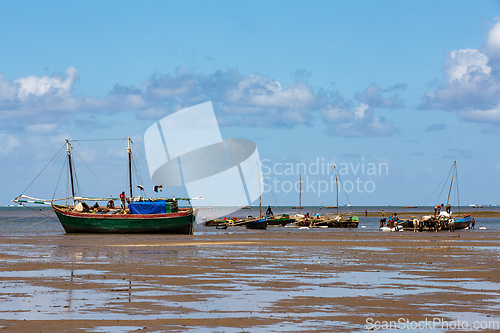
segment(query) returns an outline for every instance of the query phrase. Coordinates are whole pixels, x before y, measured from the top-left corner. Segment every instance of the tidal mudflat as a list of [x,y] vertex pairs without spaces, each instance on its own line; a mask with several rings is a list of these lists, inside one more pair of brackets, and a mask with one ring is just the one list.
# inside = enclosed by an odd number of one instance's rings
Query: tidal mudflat
[[276,227],[261,231],[251,231],[241,228],[216,230],[199,226],[192,236],[154,235],[103,235],[48,233],[42,235],[7,233],[0,236],[0,328],[14,332],[136,332],[184,331],[195,332],[264,332],[275,331],[342,332],[374,330],[391,331],[384,323],[399,322],[399,330],[414,331],[415,325],[424,325],[425,321],[440,320],[449,327],[436,323],[434,330],[446,332],[453,325],[467,323],[467,331],[474,331],[474,322],[495,325],[500,319],[500,231],[465,230],[461,232],[419,233],[408,232],[385,233],[374,230],[299,229]]

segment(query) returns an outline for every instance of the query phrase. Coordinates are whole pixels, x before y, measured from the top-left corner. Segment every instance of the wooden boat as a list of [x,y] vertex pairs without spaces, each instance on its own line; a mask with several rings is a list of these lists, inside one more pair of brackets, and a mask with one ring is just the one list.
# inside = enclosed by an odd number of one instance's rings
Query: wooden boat
[[465,214],[463,218],[457,219],[454,220],[455,228],[456,229],[465,229],[469,227],[472,221],[472,219],[471,215],[469,215]]
[[[75,185],[73,181],[75,174],[72,167],[71,154],[72,147],[69,140],[66,140],[69,176],[71,184],[72,197],[68,198],[73,200],[73,205],[65,205],[53,204],[53,200],[44,200],[45,205],[49,201],[66,233],[143,233],[147,234],[154,233],[192,234],[195,216],[192,208],[178,208],[178,200],[190,200],[188,199],[144,199],[140,197],[133,197],[132,190],[132,177],[131,162],[132,154],[131,145],[132,141],[128,137],[128,167],[130,196],[122,199],[130,203],[128,208],[114,209],[96,209],[90,210],[87,204],[83,205],[86,200],[98,201],[103,200],[109,201],[121,200],[122,198],[94,198],[76,197],[75,192]],[[13,201],[20,203],[26,202],[33,203],[40,203],[35,201],[23,200],[26,196],[21,195]]]
[[193,234],[193,221],[194,221],[192,209],[179,210],[175,212],[160,214],[133,214],[127,213],[123,214],[102,214],[91,212],[84,213],[75,211],[73,206],[65,206],[52,204],[52,206],[56,214],[66,233],[146,233],[144,234],[156,233]]
[[339,213],[338,184],[338,177],[336,169],[336,166],[334,166],[335,177],[336,183],[336,216],[327,216],[323,218],[326,220],[326,225],[330,228],[357,228],[359,224],[359,218],[355,215],[343,215]]
[[328,227],[331,228],[358,228],[359,223],[359,219],[357,216],[353,215],[354,216],[341,217],[339,220],[335,219],[328,222]]
[[287,225],[287,224],[295,221],[295,220],[290,218],[289,214],[281,214],[283,215],[278,215],[268,216],[267,219],[267,224],[272,226],[279,225],[283,226]]
[[[467,229],[472,221],[472,217],[470,215],[466,215],[459,219],[454,219],[449,216],[441,215],[437,217],[431,215],[427,215],[420,219],[415,219],[420,223],[420,227],[417,228],[418,231],[422,231],[426,230],[429,231],[450,230],[450,226],[454,230]],[[400,226],[405,230],[414,230],[414,219],[401,219],[396,223]],[[395,223],[392,221],[387,222],[387,227],[391,228],[395,227]]]
[[[418,220],[414,217],[407,219],[402,218],[397,221],[398,225],[403,227],[404,230],[416,230],[421,231],[426,230],[430,231],[449,230],[456,230],[465,229],[469,227],[472,221],[472,217],[469,215],[465,215],[461,218],[457,219],[453,217],[451,210],[448,212],[441,212],[438,214],[435,213],[430,215],[424,216]],[[454,161],[451,173],[451,179],[446,204],[447,208],[450,201],[450,195],[452,190],[454,178],[456,173],[456,161]],[[395,227],[395,222],[389,220],[386,227]],[[419,225],[414,227],[414,220]]]
[[267,227],[268,223],[266,218],[262,219],[260,219],[248,220],[246,221],[245,225],[247,229],[260,229],[264,230],[268,228]]

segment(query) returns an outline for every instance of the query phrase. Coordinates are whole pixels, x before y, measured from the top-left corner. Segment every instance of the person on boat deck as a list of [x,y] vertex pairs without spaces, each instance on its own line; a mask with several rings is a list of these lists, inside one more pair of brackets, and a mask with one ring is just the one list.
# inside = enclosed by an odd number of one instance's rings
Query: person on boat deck
[[273,213],[270,206],[269,205],[266,211],[266,216],[273,216]]
[[123,208],[125,208],[125,193],[124,191],[120,194],[121,206]]
[[440,213],[441,207],[442,209],[444,205],[442,204],[440,205],[436,205],[434,209],[435,211],[435,215],[439,215]]
[[99,209],[100,208],[98,202],[96,202],[94,206],[93,205],[92,209]]
[[81,202],[83,209],[82,213],[83,212],[88,212],[90,211],[90,207],[83,201]]
[[388,222],[393,222],[393,217],[391,214],[388,219]]
[[107,208],[111,208],[109,209],[115,208],[114,203],[114,201],[113,200],[109,200],[107,204]]
[[451,206],[452,205],[448,204],[446,206],[446,212],[449,214],[451,214]]
[[395,214],[394,212],[393,221],[394,222],[396,223],[399,219],[396,212]]

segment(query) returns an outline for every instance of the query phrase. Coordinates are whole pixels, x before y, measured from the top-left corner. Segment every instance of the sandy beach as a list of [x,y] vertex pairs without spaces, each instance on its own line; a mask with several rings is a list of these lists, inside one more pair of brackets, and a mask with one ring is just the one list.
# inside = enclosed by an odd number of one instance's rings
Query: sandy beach
[[308,229],[276,227],[263,231],[248,231],[240,227],[221,231],[197,226],[199,232],[191,236],[153,235],[73,235],[61,233],[49,236],[0,236],[1,251],[0,328],[8,332],[157,332],[267,332],[274,331],[345,332],[386,329],[383,322],[398,322],[401,329],[409,331],[428,321],[435,321],[433,329],[445,332],[441,325],[469,325],[464,331],[474,331],[473,323],[484,325],[497,325],[500,319],[499,231],[465,230],[460,232],[420,233],[407,232],[385,233],[374,230]]

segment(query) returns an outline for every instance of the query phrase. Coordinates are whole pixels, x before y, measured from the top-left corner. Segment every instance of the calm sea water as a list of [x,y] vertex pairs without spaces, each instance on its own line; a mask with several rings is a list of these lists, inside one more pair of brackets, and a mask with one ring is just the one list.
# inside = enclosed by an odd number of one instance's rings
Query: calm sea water
[[[21,207],[0,207],[0,224],[3,234],[15,235],[32,234],[43,235],[64,234],[64,230],[60,224],[52,210],[48,207],[43,207],[35,206],[31,208]],[[432,207],[423,207],[408,209],[390,206],[358,206],[354,207],[343,207],[339,210],[344,213],[352,213],[353,211],[359,214],[360,221],[358,231],[378,229],[381,211],[384,210],[386,218],[390,213],[397,212],[400,217],[406,217],[405,212],[417,212],[421,215],[426,215],[432,212]],[[242,218],[249,215],[254,216],[259,216],[259,207],[252,207],[249,209],[241,209],[235,212],[230,212],[229,208],[222,208],[202,209],[198,212],[195,227],[195,234],[199,233],[216,232],[213,228],[208,228],[203,226],[203,221],[207,219],[211,219],[217,216],[225,216]],[[500,217],[474,217],[476,221],[475,228],[485,227],[489,230],[500,230]],[[336,209],[326,209],[323,207],[313,207],[307,206],[300,210],[302,214],[308,212],[312,215],[319,213],[323,214],[336,212]],[[278,214],[288,213],[292,216],[299,211],[290,207],[272,207],[273,213]],[[500,206],[473,209],[469,207],[461,207],[459,211],[496,211],[500,212]],[[378,212],[377,216],[373,217],[364,217],[364,210],[371,212]],[[280,227],[267,229],[275,232],[280,232]],[[232,228],[236,231],[246,232],[244,228]],[[262,207],[262,213],[264,213],[267,207]],[[454,213],[458,215],[458,208]],[[328,232],[327,228],[324,232]]]

